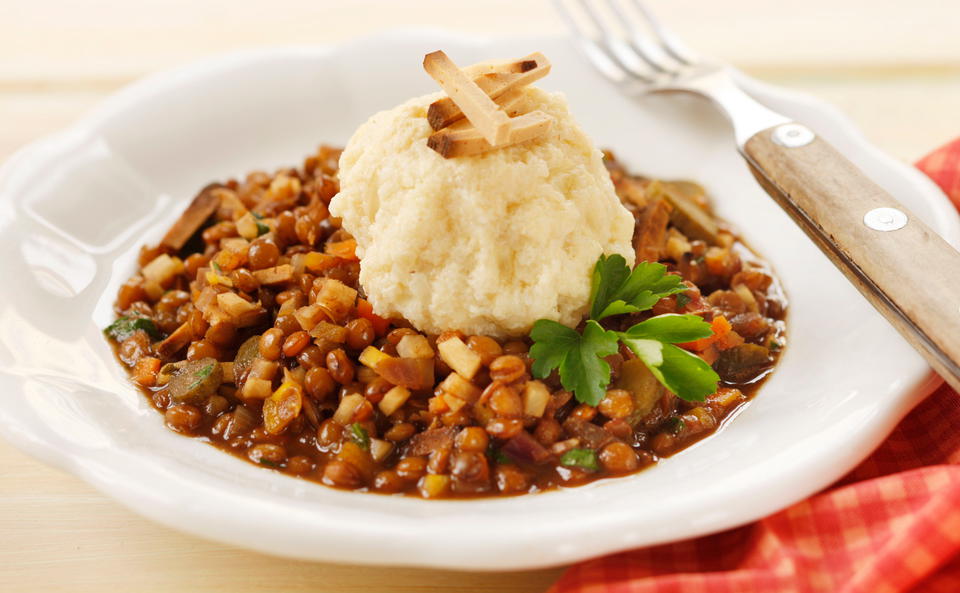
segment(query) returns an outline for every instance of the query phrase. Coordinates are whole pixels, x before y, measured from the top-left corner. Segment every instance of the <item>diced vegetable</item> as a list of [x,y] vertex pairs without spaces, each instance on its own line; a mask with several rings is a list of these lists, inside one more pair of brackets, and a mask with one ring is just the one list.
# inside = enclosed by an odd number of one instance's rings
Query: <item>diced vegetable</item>
[[255,377],[248,377],[244,383],[241,392],[242,397],[249,399],[266,399],[272,395],[272,381]]
[[756,375],[765,367],[771,364],[772,359],[768,348],[755,344],[745,343],[722,352],[714,366],[716,370],[725,381],[737,383],[742,382]]
[[229,317],[231,322],[237,327],[247,327],[256,323],[260,317],[265,312],[260,305],[246,300],[232,292],[224,292],[217,295],[217,301],[218,305]]
[[244,341],[239,348],[235,357],[233,373],[235,382],[244,380],[254,361],[259,356],[259,347],[260,335],[255,335]]
[[143,387],[153,387],[156,383],[158,373],[161,367],[161,363],[160,359],[152,357],[143,357],[136,363],[132,372],[132,379]]
[[320,322],[328,318],[327,313],[317,304],[301,307],[294,312],[294,316],[300,325],[304,330],[309,332]]
[[465,378],[469,380],[473,378],[481,366],[482,360],[479,355],[472,350],[458,337],[450,337],[437,345],[440,357],[449,367],[457,372]]
[[373,346],[367,346],[361,353],[358,359],[360,363],[372,369],[376,369],[378,364],[382,361],[392,358],[394,358]]
[[363,395],[354,393],[344,396],[341,400],[337,409],[332,417],[334,421],[344,426],[351,424],[355,414],[360,408],[362,404],[366,401]]
[[260,234],[258,226],[258,222],[251,212],[248,211],[235,221],[237,231],[241,237],[250,240],[254,239]]
[[354,308],[358,295],[357,291],[338,280],[331,278],[323,278],[322,283],[316,297],[316,304],[320,306],[330,317],[333,321],[342,321]]
[[446,393],[453,395],[468,403],[474,403],[479,399],[482,393],[481,389],[455,372],[448,375],[439,385],[439,389]]
[[342,241],[326,243],[325,248],[326,253],[342,259],[357,261],[358,259],[355,252],[357,244],[355,239],[350,239]]
[[627,420],[631,425],[635,425],[643,418],[649,414],[665,392],[663,387],[641,359],[632,359],[624,362],[620,370],[620,375],[616,383],[617,388],[630,392],[634,405],[634,411]]
[[331,255],[314,251],[304,254],[303,265],[306,270],[313,274],[320,274],[334,267],[338,264],[339,260],[336,256]]
[[379,463],[383,462],[390,454],[395,446],[388,441],[380,439],[370,439],[369,448],[370,453],[373,460]]
[[275,435],[282,433],[287,427],[301,412],[303,401],[303,391],[301,385],[294,380],[286,379],[271,396],[264,401],[263,410],[264,426],[268,433]]
[[364,299],[358,299],[356,307],[358,316],[368,319],[372,324],[377,335],[380,336],[384,335],[389,325],[389,320],[375,314],[370,303]]
[[753,293],[750,288],[743,284],[737,284],[733,286],[733,290],[740,296],[750,312],[757,313],[759,312],[759,305]]
[[524,415],[538,418],[542,417],[550,400],[550,391],[543,382],[534,380],[526,383],[524,387],[522,398],[524,410]]
[[402,337],[396,347],[398,355],[405,358],[433,358],[435,354],[426,337],[419,334],[411,334]]
[[354,442],[350,441],[346,441],[342,443],[340,450],[337,455],[337,459],[349,463],[359,471],[363,475],[365,480],[370,480],[377,469],[369,452],[362,449]]
[[348,331],[344,326],[334,324],[324,321],[320,321],[309,331],[310,335],[315,338],[341,344],[347,341]]
[[430,388],[434,383],[434,364],[432,359],[420,359],[388,357],[379,361],[374,368],[382,378],[395,385],[401,385],[412,390],[421,390]]
[[726,335],[732,328],[728,320],[723,315],[715,315],[711,323],[712,335],[691,342],[676,344],[680,347],[697,352],[704,350]]
[[222,370],[218,361],[212,358],[204,358],[194,361],[189,361],[174,373],[167,385],[168,392],[171,399],[179,403],[201,403],[208,397],[216,392],[222,381]]
[[443,393],[442,397],[448,411],[452,413],[456,413],[468,403],[460,398],[449,393]]
[[702,240],[711,245],[717,245],[719,229],[715,220],[695,199],[683,191],[677,184],[653,182],[647,188],[648,194],[653,193],[659,197],[665,198],[673,207],[670,217],[671,221],[689,238]]
[[155,283],[161,286],[166,286],[178,275],[184,271],[183,263],[179,258],[173,257],[167,254],[161,254],[141,269],[141,273],[146,281]]
[[393,386],[384,396],[378,405],[381,412],[386,416],[390,416],[400,408],[409,398],[411,394],[407,388],[400,386]]

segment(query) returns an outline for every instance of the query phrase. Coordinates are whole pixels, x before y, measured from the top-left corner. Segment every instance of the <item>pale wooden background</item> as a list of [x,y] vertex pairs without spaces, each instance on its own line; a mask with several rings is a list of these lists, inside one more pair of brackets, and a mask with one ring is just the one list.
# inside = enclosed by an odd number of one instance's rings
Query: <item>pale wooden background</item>
[[[546,1],[393,1],[255,0],[210,1],[182,0],[0,0],[0,159],[6,159],[19,145],[70,123],[106,95],[139,76],[214,53],[255,46],[330,42],[400,26],[429,25],[473,33],[548,33],[562,28]],[[809,0],[800,4],[758,0],[650,0],[665,19],[697,49],[728,59],[763,80],[816,94],[845,110],[874,142],[897,157],[911,161],[960,132],[960,3],[949,0]],[[73,477],[46,467],[0,442],[0,591],[180,591],[339,591],[543,591],[561,572],[557,569],[518,573],[482,574],[406,569],[361,568],[275,559],[182,535],[135,516]]]

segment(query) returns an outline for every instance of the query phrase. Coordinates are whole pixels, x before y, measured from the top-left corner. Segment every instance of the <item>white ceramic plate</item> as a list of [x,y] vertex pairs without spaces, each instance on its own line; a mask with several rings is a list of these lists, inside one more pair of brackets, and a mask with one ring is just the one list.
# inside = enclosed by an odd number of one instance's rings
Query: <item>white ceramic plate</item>
[[[713,109],[694,99],[655,97],[636,102],[617,95],[562,38],[484,41],[422,31],[381,36],[338,47],[257,51],[213,59],[133,84],[69,129],[28,146],[11,158],[0,172],[0,304],[0,430],[13,445],[77,475],[143,515],[190,533],[280,555],[333,561],[499,570],[555,565],[632,547],[671,541],[731,527],[769,514],[829,484],[862,459],[935,383],[924,363],[846,282],[754,182],[736,153],[728,126]],[[789,343],[779,367],[754,401],[718,434],[638,475],[538,495],[468,501],[430,501],[338,491],[247,464],[196,440],[174,435],[127,380],[99,330],[109,323],[116,287],[132,271],[139,244],[156,240],[201,185],[251,170],[295,164],[322,142],[343,143],[366,116],[435,87],[420,68],[421,56],[442,46],[461,64],[543,50],[556,66],[542,86],[567,92],[575,114],[599,145],[612,148],[634,170],[657,176],[700,180],[716,196],[719,213],[740,227],[750,243],[774,264],[790,297]],[[750,90],[773,107],[813,126],[951,242],[960,238],[958,219],[940,192],[920,174],[871,148],[843,117],[822,103],[748,82]]]

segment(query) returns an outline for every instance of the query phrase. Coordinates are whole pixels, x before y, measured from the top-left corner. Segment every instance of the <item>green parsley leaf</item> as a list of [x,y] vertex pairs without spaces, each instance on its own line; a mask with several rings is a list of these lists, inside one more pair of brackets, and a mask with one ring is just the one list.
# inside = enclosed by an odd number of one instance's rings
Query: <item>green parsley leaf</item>
[[115,340],[121,342],[125,340],[138,330],[144,330],[152,339],[157,340],[162,338],[161,333],[154,322],[151,319],[143,317],[121,317],[112,323],[104,329],[104,333]]
[[564,388],[573,392],[577,400],[595,407],[604,397],[606,388],[610,381],[611,370],[609,364],[602,358],[618,352],[618,338],[616,332],[606,330],[595,321],[588,321],[582,334],[557,322],[549,320],[539,320],[534,325],[530,335],[534,342],[530,352],[534,360],[532,371],[537,378],[546,378],[552,369],[559,368],[560,380]]
[[359,423],[353,423],[350,428],[351,432],[351,440],[355,443],[362,449],[368,451],[370,447],[370,439],[368,431]]
[[661,342],[674,343],[684,343],[711,336],[713,332],[711,325],[696,315],[663,314],[636,324],[623,333],[626,338],[633,339],[654,339]]
[[591,318],[598,321],[613,315],[640,312],[650,309],[662,298],[687,290],[680,276],[667,273],[667,267],[661,264],[650,262],[641,262],[631,271],[622,255],[614,254],[609,256],[601,255],[594,269],[591,285]]
[[704,401],[706,396],[715,392],[720,379],[716,372],[701,358],[687,351],[670,344],[654,339],[630,337],[629,330],[620,334],[623,343],[635,353],[662,384],[682,399],[689,401]]
[[593,471],[599,470],[599,466],[596,454],[593,450],[582,448],[575,448],[568,451],[561,456],[560,461],[561,465],[572,467],[577,467]]

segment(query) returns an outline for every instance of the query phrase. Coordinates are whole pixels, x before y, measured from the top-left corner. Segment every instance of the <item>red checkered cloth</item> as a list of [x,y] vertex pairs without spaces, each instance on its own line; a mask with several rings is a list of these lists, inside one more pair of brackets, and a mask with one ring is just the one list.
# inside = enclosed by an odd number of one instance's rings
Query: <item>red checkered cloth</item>
[[[905,418],[883,444],[868,459],[829,489],[753,524],[701,538],[613,555],[572,566],[549,593],[747,593],[751,592],[804,593],[892,593],[897,592],[960,593],[960,396],[944,384]],[[960,208],[960,138],[923,158],[916,165],[933,179]]]

